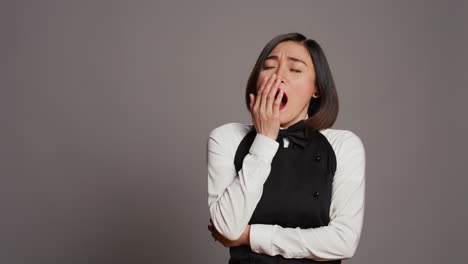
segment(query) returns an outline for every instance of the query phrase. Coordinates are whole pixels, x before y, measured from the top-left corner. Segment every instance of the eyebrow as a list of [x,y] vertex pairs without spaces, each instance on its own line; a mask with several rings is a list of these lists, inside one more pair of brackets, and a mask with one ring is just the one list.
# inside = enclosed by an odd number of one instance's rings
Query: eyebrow
[[[291,57],[287,57],[288,60],[299,62],[303,63],[307,68],[309,66],[303,61],[297,58]],[[267,60],[276,59],[277,61],[278,57],[279,56],[273,55],[268,57],[264,60],[266,61]]]

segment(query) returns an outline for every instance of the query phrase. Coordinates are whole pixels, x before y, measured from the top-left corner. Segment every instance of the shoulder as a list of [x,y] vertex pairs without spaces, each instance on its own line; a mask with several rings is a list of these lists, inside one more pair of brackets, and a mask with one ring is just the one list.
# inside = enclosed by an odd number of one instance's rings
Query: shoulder
[[246,135],[251,129],[252,125],[248,124],[239,123],[235,122],[230,122],[232,123],[227,123],[216,127],[211,130],[209,134],[209,137],[219,138],[234,137],[242,137]]
[[208,147],[215,145],[223,149],[231,154],[235,152],[238,146],[247,133],[252,129],[253,125],[251,124],[247,124],[235,122],[231,122],[216,127],[211,130],[209,134],[208,141]]
[[342,156],[348,153],[357,151],[364,155],[364,147],[363,143],[361,139],[357,134],[350,130],[342,129],[338,129],[326,128],[328,129],[319,130],[319,132],[325,136],[332,147],[334,151],[338,156]]

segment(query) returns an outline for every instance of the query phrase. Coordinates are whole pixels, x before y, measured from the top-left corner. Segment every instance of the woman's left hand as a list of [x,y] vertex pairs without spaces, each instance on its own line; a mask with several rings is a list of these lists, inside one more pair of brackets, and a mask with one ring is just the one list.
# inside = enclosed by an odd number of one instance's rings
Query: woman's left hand
[[224,247],[234,247],[244,245],[250,245],[249,239],[250,233],[250,225],[247,225],[247,226],[239,239],[235,240],[229,240],[227,239],[217,231],[212,222],[211,217],[210,219],[210,225],[209,223],[208,228],[211,232],[212,236],[216,242],[217,241],[218,241],[223,244]]

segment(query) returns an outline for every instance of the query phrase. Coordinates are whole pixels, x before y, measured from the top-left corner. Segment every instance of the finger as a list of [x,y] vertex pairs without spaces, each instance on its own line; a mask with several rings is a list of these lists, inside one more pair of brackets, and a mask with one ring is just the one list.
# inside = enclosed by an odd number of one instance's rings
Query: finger
[[273,74],[271,78],[268,81],[261,93],[260,111],[264,113],[266,113],[267,105],[267,98],[268,94],[276,79],[276,74]]
[[280,110],[279,110],[284,93],[283,89],[280,89],[280,91],[277,97],[274,102],[273,110],[273,114],[276,116],[278,116]]
[[262,97],[261,95],[263,91],[265,88],[265,86],[269,80],[270,80],[273,75],[269,75],[271,76],[265,76],[265,77],[258,91],[257,92],[254,108],[257,113],[260,109],[261,105],[261,101]]
[[215,240],[214,241],[220,240],[216,237],[215,233],[210,234],[213,236],[211,237]]
[[266,112],[268,107],[267,102],[268,104],[268,98],[267,98],[272,86],[273,86],[276,80],[276,75],[277,74],[273,73],[263,89],[262,93],[262,97],[261,101],[260,106],[261,111]]
[[267,99],[267,107],[266,109],[267,113],[272,114],[273,112],[274,105],[273,105],[275,101],[275,96],[278,91],[278,87],[281,81],[280,78],[277,78],[271,88],[268,94]]
[[212,233],[212,235],[216,242],[217,241],[222,241],[222,237],[217,233],[216,232]]

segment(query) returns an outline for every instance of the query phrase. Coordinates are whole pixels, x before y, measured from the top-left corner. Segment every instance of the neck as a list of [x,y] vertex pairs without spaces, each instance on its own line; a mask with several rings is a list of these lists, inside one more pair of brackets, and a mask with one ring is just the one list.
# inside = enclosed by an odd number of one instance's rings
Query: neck
[[[294,124],[301,120],[300,116],[301,116],[300,114],[297,118],[288,123],[281,126],[280,125],[280,129],[286,129],[293,124]],[[308,118],[308,113],[306,113],[305,118],[302,118],[302,120],[304,120]]]

